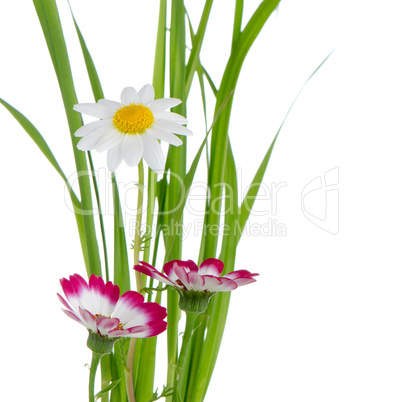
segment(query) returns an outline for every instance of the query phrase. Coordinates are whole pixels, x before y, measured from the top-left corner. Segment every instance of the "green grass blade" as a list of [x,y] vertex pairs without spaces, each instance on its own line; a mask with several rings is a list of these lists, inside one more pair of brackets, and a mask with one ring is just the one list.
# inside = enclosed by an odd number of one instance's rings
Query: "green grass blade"
[[89,173],[85,153],[75,148],[78,141],[73,135],[82,125],[81,115],[73,110],[73,106],[77,101],[66,45],[55,0],[33,0],[34,5],[43,31],[58,81],[62,97],[70,131],[80,190],[83,224],[85,233],[87,253],[89,263],[86,264],[87,274],[89,275],[93,274],[101,276],[101,265],[95,229],[92,203],[91,188],[89,177]]
[[206,0],[196,35],[194,36],[194,40],[192,40],[192,48],[188,62],[186,67],[185,82],[185,89],[186,97],[188,96],[192,82],[195,71],[196,72],[199,61],[199,57],[209,18],[213,2],[213,0]]
[[129,290],[130,290],[130,283],[129,266],[127,250],[127,246],[125,240],[125,235],[124,224],[120,201],[117,181],[113,172],[112,177],[113,196],[114,210],[114,283],[119,286],[121,294]]
[[[140,343],[141,347],[136,347],[135,356],[136,369],[134,372],[134,383],[136,398],[136,402],[148,402],[151,398],[153,394],[155,372],[156,360],[156,353],[157,337],[142,339]],[[166,30],[167,4],[166,0],[160,0],[156,45],[155,50],[153,81],[153,86],[155,90],[155,98],[164,98],[166,55]],[[155,211],[157,188],[157,176],[155,172],[148,168],[148,192],[147,196],[146,229],[145,236],[150,239],[144,243],[144,247],[143,260],[148,262],[150,257],[151,249],[151,241],[153,222]],[[154,251],[154,259],[155,261],[158,248],[159,233],[155,234]],[[155,301],[161,303],[161,294],[159,292]]]
[[100,99],[104,99],[104,95],[98,74],[94,63],[91,55],[88,49],[85,41],[81,32],[71,9],[71,4],[70,9],[76,30],[79,41],[82,51],[87,71],[93,93],[96,103]]
[[[185,10],[183,0],[172,0],[170,31],[170,54],[169,58],[170,68],[170,96],[174,98],[179,98],[183,102],[179,105],[171,110],[186,117],[185,78],[185,57],[186,43]],[[178,197],[183,180],[186,173],[186,151],[187,145],[186,137],[181,137],[184,143],[179,147],[169,147],[169,156],[166,166],[166,170],[170,170],[170,181],[167,189],[166,206],[169,211],[174,211],[179,201]],[[174,377],[178,356],[178,324],[180,317],[180,311],[178,307],[178,293],[169,289],[167,297],[168,321],[167,335],[168,339],[168,368],[166,386],[172,386],[174,382]],[[182,233],[177,233],[173,226],[174,220],[174,214],[169,213],[167,219],[171,229],[167,237],[168,241],[173,240],[173,245],[170,252],[165,254],[165,261],[176,259],[181,259],[182,247]],[[168,397],[166,401],[171,402],[172,397]]]
[[75,215],[84,261],[86,266],[90,264],[85,235],[83,217],[81,213],[81,204],[73,190],[67,178],[62,170],[44,138],[32,123],[20,112],[4,100],[0,98],[0,102],[10,113],[17,121],[31,138],[61,177],[66,185],[70,195]]
[[241,32],[241,28],[243,13],[244,4],[244,0],[236,0],[235,11],[235,15],[233,28],[232,43],[232,51],[239,37]]
[[[192,361],[192,370],[189,381],[187,397],[187,400],[203,400],[216,362],[225,326],[230,297],[230,292],[217,293],[212,299],[206,314],[207,317],[197,330]],[[231,189],[230,197],[225,198],[225,219],[224,224],[226,229],[223,236],[221,252],[219,258],[223,261],[225,266],[224,273],[233,271],[236,253],[236,239],[234,235],[236,228],[238,217],[238,207],[237,203],[238,197],[236,168],[230,144],[229,143],[224,183],[226,188]],[[207,332],[205,337],[206,328]]]
[[238,230],[236,232],[238,236],[237,243],[240,239],[241,233],[242,232],[251,212],[253,206],[267,168],[273,149],[279,134],[281,131],[291,111],[300,95],[307,84],[313,77],[328,59],[332,55],[332,51],[317,67],[304,83],[294,99],[285,116],[272,142],[259,167],[252,181],[248,191],[241,205],[240,209]]
[[[208,179],[211,197],[211,204],[214,208],[209,208],[203,235],[205,239],[205,244],[204,255],[200,258],[205,259],[211,257],[215,257],[217,252],[218,236],[216,233],[212,233],[208,228],[219,226],[222,195],[222,186],[218,185],[224,181],[224,176],[228,143],[228,130],[232,103],[232,99],[223,112],[212,133],[211,142],[211,166]],[[234,46],[226,67],[217,96],[216,109],[219,108],[227,94],[235,89],[242,66],[248,52],[268,18],[279,2],[279,0],[264,0],[253,14],[243,31],[239,36]]]
[[153,84],[155,91],[155,97],[160,98],[164,96],[165,80],[166,56],[166,30],[167,8],[167,0],[160,0],[158,23],[156,44],[155,53],[154,63],[153,80]]

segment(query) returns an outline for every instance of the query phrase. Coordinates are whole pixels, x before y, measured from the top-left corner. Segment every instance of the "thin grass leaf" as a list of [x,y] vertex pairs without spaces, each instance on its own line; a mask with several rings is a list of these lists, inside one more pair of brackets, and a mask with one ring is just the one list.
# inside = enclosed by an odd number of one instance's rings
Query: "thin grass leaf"
[[[188,62],[186,67],[185,82],[185,91],[187,96],[188,96],[192,82],[195,71],[196,72],[199,61],[199,57],[209,18],[213,2],[213,0],[206,0],[197,31],[192,41],[192,47]],[[187,15],[189,22],[190,20],[188,14]]]
[[[170,35],[170,55],[169,59],[170,69],[170,97],[181,99],[182,103],[171,110],[186,117],[185,76],[185,56],[186,44],[185,9],[183,0],[172,0],[171,12]],[[182,183],[186,173],[186,163],[187,141],[186,137],[182,137],[183,144],[179,147],[169,146],[169,156],[166,165],[166,170],[170,170],[170,181],[167,188],[166,203],[167,211],[174,211],[180,201],[178,197]],[[166,385],[172,385],[174,382],[174,378],[178,357],[178,323],[181,315],[178,305],[178,295],[176,291],[172,290],[168,290],[167,300],[168,320],[167,332],[168,344],[167,348],[168,356],[168,364]],[[170,233],[167,234],[168,241],[173,240],[172,247],[165,255],[164,261],[174,259],[181,259],[182,249],[182,231],[177,231],[173,225],[174,221],[174,216],[172,212],[167,217]],[[173,397],[168,397],[166,401],[171,402]]]
[[241,28],[243,13],[244,4],[244,0],[236,0],[235,10],[235,14],[233,27],[232,42],[232,51],[239,37],[241,32]]
[[[196,154],[190,168],[183,181],[183,185],[180,191],[180,202],[176,209],[175,215],[173,221],[174,228],[180,222],[182,217],[184,208],[188,197],[189,191],[191,186],[204,148],[207,142],[208,137],[214,125],[217,121],[230,99],[233,93],[230,93],[222,105],[215,117],[215,119],[207,133]],[[173,246],[174,239],[171,239],[166,249],[166,254],[169,255]]]
[[308,83],[333,53],[333,50],[317,67],[304,83],[294,99],[285,116],[272,142],[259,167],[252,181],[248,191],[241,205],[240,209],[238,229],[236,232],[238,236],[237,239],[237,244],[240,239],[241,234],[249,217],[264,176],[276,141],[292,109],[303,90]]
[[[207,327],[207,335],[202,345],[202,349],[197,366],[197,371],[192,373],[190,380],[189,394],[189,400],[197,400],[196,398],[202,395],[202,401],[205,396],[213,371],[217,358],[226,320],[230,297],[230,293],[218,293],[212,300],[209,307],[210,317]],[[234,209],[233,214],[225,213],[225,224],[229,229],[223,239],[221,251],[219,258],[224,262],[225,266],[224,274],[234,269],[235,256],[236,250],[242,231],[251,211],[250,205],[244,206],[248,196],[254,200],[260,186],[272,153],[273,148],[280,132],[289,114],[305,86],[329,58],[332,53],[332,51],[318,66],[305,82],[293,101],[284,118],[252,182],[255,185],[251,186],[241,206],[239,211],[237,211],[237,203],[233,202]],[[228,151],[227,168],[225,175],[225,182],[233,189],[237,189],[237,181],[234,180],[236,173],[233,154],[229,143]],[[203,338],[205,329],[200,327],[198,337]],[[237,191],[233,198],[237,201]],[[239,223],[237,220],[239,216]]]
[[130,281],[129,266],[127,250],[127,246],[125,240],[125,233],[124,224],[116,177],[113,172],[112,177],[113,196],[114,212],[114,283],[119,286],[121,294],[125,293],[126,291],[130,290]]
[[[120,269],[124,272],[120,272],[116,277],[121,277],[123,281],[126,276],[129,269],[128,262],[125,231],[119,227],[121,218],[121,207],[119,198],[117,184],[115,190],[118,196],[114,195],[114,209],[119,212],[114,214],[114,225],[115,229],[114,248],[115,257],[114,258],[114,272]],[[81,32],[75,18],[70,5],[70,10],[79,40],[85,63],[95,101],[105,98],[97,71],[91,55]],[[106,281],[109,281],[109,272],[106,237],[101,206],[99,198],[98,186],[94,172],[94,168],[90,152],[87,153],[93,176],[93,182],[99,213],[99,217],[105,261],[105,271]],[[109,359],[101,359],[102,381],[106,381],[103,374],[109,372],[115,363],[113,354],[111,354]],[[120,389],[116,387],[111,394],[111,402],[115,400],[120,402]],[[115,175],[112,176],[115,183],[117,182]],[[116,379],[116,377],[111,377],[110,381]],[[117,258],[115,253],[119,253]],[[120,204],[115,205],[116,201]],[[108,401],[105,396],[105,401]]]
[[95,395],[95,400],[97,400],[104,397],[107,397],[109,393],[112,389],[118,385],[121,380],[122,379],[117,379],[104,388],[99,392]]
[[84,260],[86,267],[90,263],[86,241],[83,218],[81,211],[81,204],[73,190],[67,178],[62,170],[48,145],[43,137],[33,124],[20,112],[4,100],[0,98],[0,103],[6,108],[22,127],[35,143],[54,168],[62,178],[69,192],[73,207],[77,225]]
[[88,260],[86,266],[88,277],[92,274],[101,276],[101,265],[95,229],[93,211],[90,181],[88,175],[88,168],[85,153],[76,148],[78,139],[74,137],[74,133],[82,126],[82,119],[79,113],[73,111],[73,105],[77,103],[77,99],[74,86],[67,49],[55,0],[33,0],[34,5],[42,28],[58,81],[63,101],[69,127],[78,177],[78,181],[80,190],[83,224],[85,235]]
[[93,93],[96,103],[100,99],[104,99],[104,95],[98,74],[94,63],[91,55],[87,47],[86,43],[77,23],[71,8],[70,2],[69,4],[71,13],[74,23],[79,41],[83,55],[88,75]]
[[[156,359],[156,353],[157,337],[153,337],[140,340],[141,348],[136,348],[134,357],[137,369],[134,370],[134,383],[136,398],[137,402],[147,402],[153,394]],[[164,98],[166,59],[166,32],[167,4],[166,0],[160,0],[156,45],[154,62],[153,83],[156,98]],[[157,174],[148,168],[148,190],[146,220],[147,229],[145,236],[151,238],[145,244],[145,249],[143,255],[143,260],[148,262],[150,257],[153,221],[155,213],[156,199],[158,189],[157,184]],[[160,231],[155,235],[154,250],[154,260],[156,261]],[[155,301],[160,303],[161,299],[161,295],[159,291]],[[148,295],[148,301],[151,301],[151,295]]]
[[[222,186],[218,185],[224,181],[224,176],[228,143],[228,130],[232,103],[232,99],[228,104],[212,133],[211,140],[211,167],[209,173],[208,183],[211,196],[211,200],[206,217],[203,234],[205,241],[205,247],[202,255],[199,259],[205,259],[216,256],[218,240],[218,234],[211,232],[209,228],[219,226],[222,200]],[[279,2],[279,0],[264,0],[256,10],[250,19],[245,28],[238,37],[225,69],[219,90],[217,94],[216,110],[219,108],[227,94],[235,89],[241,69],[243,63],[251,47],[265,23]]]
[[[187,400],[198,400],[194,394],[203,395],[201,400],[203,400],[210,381],[217,358],[226,322],[227,314],[230,298],[230,292],[218,292],[211,300],[203,321],[197,330],[194,342],[194,348],[192,358],[192,369],[190,375],[187,391]],[[225,229],[222,242],[221,252],[219,258],[223,262],[225,267],[223,273],[233,271],[234,267],[236,252],[236,239],[234,235],[238,219],[238,190],[236,168],[234,159],[230,144],[229,143],[224,185],[226,188],[231,189],[230,196],[225,198],[225,219],[224,224]]]

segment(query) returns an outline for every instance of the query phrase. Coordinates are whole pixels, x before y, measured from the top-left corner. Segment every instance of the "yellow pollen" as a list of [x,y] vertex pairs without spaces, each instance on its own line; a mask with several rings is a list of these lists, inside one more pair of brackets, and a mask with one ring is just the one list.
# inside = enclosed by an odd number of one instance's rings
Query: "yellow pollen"
[[132,104],[122,107],[116,111],[113,118],[113,122],[116,128],[121,132],[125,134],[142,134],[145,130],[151,126],[154,121],[154,117],[151,110],[146,106],[142,104],[136,104],[132,103]]

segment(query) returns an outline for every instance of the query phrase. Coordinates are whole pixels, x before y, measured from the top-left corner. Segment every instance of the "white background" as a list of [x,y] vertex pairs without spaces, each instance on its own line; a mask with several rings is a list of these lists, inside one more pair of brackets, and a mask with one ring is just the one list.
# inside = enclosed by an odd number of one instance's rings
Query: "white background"
[[[257,283],[234,291],[224,339],[206,401],[329,402],[400,401],[402,368],[401,279],[401,148],[402,72],[400,11],[398,1],[308,1],[285,0],[261,32],[244,65],[235,98],[230,135],[239,172],[245,190],[287,110],[303,82],[332,49],[334,54],[301,95],[279,138],[265,178],[266,189],[280,183],[287,184],[277,193],[275,213],[272,197],[261,197],[256,208],[270,213],[251,217],[256,230],[273,219],[287,229],[285,236],[250,233],[240,243],[235,267],[261,273]],[[55,292],[61,292],[58,280],[76,272],[85,275],[73,214],[65,203],[63,183],[39,150],[4,108],[0,108],[1,151],[1,220],[2,392],[14,400],[69,401],[86,399],[90,353],[86,346],[86,330],[62,314]],[[31,2],[15,1],[0,5],[0,96],[26,115],[43,134],[68,177],[74,170],[71,145],[58,87],[41,29]],[[98,69],[107,99],[117,99],[124,86],[140,87],[151,81],[157,16],[157,2],[71,0],[72,6]],[[219,1],[214,5],[202,56],[204,64],[218,85],[229,52],[234,1]],[[339,212],[332,202],[327,211],[333,229],[339,215],[339,232],[334,235],[312,223],[302,212],[301,195],[307,184],[331,169],[339,169],[339,181],[330,197],[339,193]],[[91,92],[66,2],[59,2],[80,102],[92,102]],[[195,153],[205,133],[196,85],[191,95],[188,115],[194,135],[189,141],[189,160]],[[306,198],[305,209],[322,218],[325,205],[325,188]],[[128,183],[135,180],[136,171],[122,165],[118,172],[128,204],[135,195]],[[183,258],[197,259],[198,235],[193,231],[184,247]],[[246,1],[245,17],[246,21],[259,2]],[[189,11],[196,25],[202,6],[192,5]],[[105,167],[105,153],[94,157],[99,168]],[[162,387],[165,375],[161,366],[156,386]],[[186,211],[186,223],[201,219]]]

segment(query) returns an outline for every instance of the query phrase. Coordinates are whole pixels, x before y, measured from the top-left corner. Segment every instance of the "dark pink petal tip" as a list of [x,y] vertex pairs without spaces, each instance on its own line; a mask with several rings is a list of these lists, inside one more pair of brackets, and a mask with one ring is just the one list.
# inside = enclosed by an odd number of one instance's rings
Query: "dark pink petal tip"
[[224,268],[224,265],[222,261],[218,259],[214,258],[209,258],[204,261],[200,264],[199,273],[203,275],[209,275],[220,276]]

